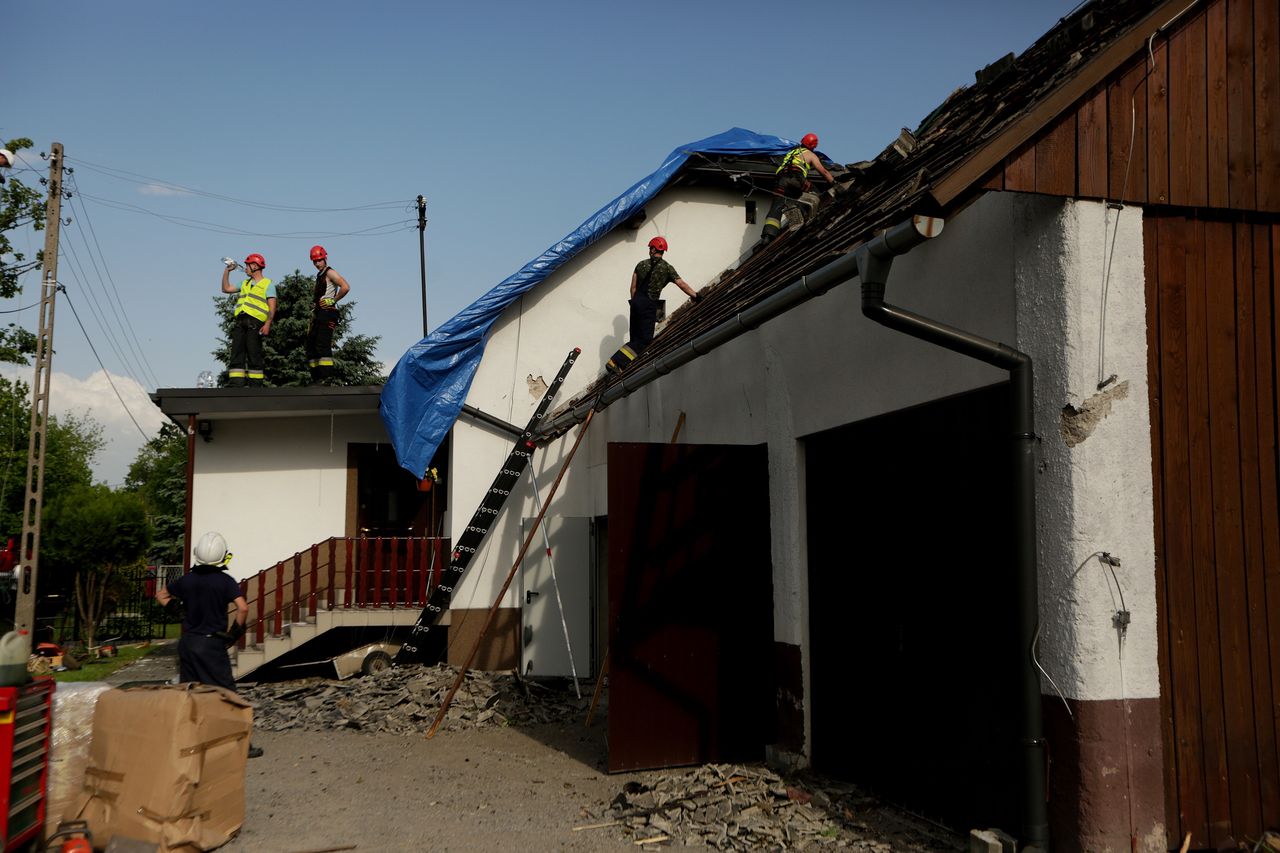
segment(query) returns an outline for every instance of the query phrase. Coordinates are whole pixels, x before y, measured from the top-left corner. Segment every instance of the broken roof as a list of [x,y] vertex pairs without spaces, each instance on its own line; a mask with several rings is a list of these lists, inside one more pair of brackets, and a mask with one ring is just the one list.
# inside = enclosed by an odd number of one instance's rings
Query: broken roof
[[494,323],[511,303],[589,246],[637,214],[649,200],[656,196],[694,155],[771,155],[785,153],[799,143],[776,136],[758,134],[739,127],[678,147],[667,156],[660,167],[593,214],[583,224],[410,348],[393,369],[382,392],[380,411],[401,466],[420,477],[460,411],[482,357],[487,336]]
[[[850,165],[848,173],[837,176],[838,188],[822,197],[823,204],[802,228],[785,232],[766,250],[751,256],[701,293],[705,297],[696,309],[682,306],[627,373],[660,358],[883,231],[917,214],[946,215],[972,199],[989,172],[1144,46],[1147,37],[1169,25],[1187,5],[1187,0],[1094,0],[1063,19],[1016,59],[1011,54],[977,72],[974,84],[956,90],[912,131],[905,130],[873,160]],[[605,376],[557,411],[582,406],[620,378]]]

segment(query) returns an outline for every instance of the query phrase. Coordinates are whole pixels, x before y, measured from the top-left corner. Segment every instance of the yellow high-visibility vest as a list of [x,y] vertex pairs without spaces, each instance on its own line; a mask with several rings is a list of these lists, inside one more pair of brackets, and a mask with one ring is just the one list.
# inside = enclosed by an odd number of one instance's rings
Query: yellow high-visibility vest
[[234,313],[236,315],[245,313],[265,323],[270,311],[266,295],[272,280],[265,277],[258,282],[248,278],[242,282]]
[[808,150],[802,147],[798,147],[793,149],[786,154],[782,163],[775,172],[779,174],[787,170],[792,168],[800,170],[803,176],[807,178],[811,166],[803,156],[803,152]]

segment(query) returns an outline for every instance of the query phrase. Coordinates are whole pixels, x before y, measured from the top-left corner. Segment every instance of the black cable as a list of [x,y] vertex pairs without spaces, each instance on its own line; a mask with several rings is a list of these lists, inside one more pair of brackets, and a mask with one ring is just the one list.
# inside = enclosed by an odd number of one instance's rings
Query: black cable
[[143,430],[134,417],[131,411],[123,399],[111,378],[110,374],[103,364],[84,326],[79,317],[75,307],[70,299],[65,286],[59,285],[58,289],[63,293],[83,334],[108,382],[129,417],[145,441],[149,441],[150,437]]
[[179,226],[232,236],[291,239],[305,238],[316,239],[329,239],[338,237],[361,236],[382,236],[402,230],[408,230],[416,227],[416,220],[401,220],[351,232],[300,232],[272,233],[256,232],[191,218],[165,215],[137,205],[101,197],[81,192],[80,197],[116,209],[152,216]]
[[290,212],[321,213],[349,212],[366,210],[391,209],[401,205],[400,201],[379,202],[350,207],[334,208],[318,208],[284,205],[248,200],[205,191],[162,179],[151,177],[137,173],[93,163],[77,158],[64,158],[76,164],[116,179],[144,185],[157,185],[167,188],[180,190],[185,193],[262,209]]
[[32,303],[32,304],[18,308],[14,309],[10,309],[0,310],[0,314],[9,314],[27,310],[35,306],[39,303]]
[[142,346],[129,318],[128,312],[124,308],[118,288],[110,271],[96,235],[96,231],[85,207],[82,202],[77,205],[79,188],[73,178],[73,192],[71,204],[78,207],[82,218],[88,225],[98,255],[102,260],[102,266],[115,297],[112,308],[119,326],[125,333],[125,341],[133,352],[143,370],[139,371],[147,377],[154,388],[159,386],[156,375],[142,350]]
[[[74,266],[79,268],[79,279],[77,283],[82,284],[83,288],[97,307],[94,316],[98,321],[100,327],[118,361],[134,381],[138,381],[137,377],[132,374],[130,366],[124,357],[116,342],[112,333],[106,327],[102,319],[103,313],[96,296],[87,285],[88,277],[75,251],[74,244],[69,240],[59,242],[59,254],[62,259],[68,261],[68,267],[73,266],[70,261],[74,260]],[[59,277],[72,280],[76,280],[68,268],[68,275]],[[64,247],[70,254],[63,251]]]

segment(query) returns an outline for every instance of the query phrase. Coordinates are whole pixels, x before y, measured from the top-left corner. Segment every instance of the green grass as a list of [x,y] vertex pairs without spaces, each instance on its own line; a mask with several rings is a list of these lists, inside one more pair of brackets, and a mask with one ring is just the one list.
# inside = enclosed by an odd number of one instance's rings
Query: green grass
[[117,656],[109,658],[82,660],[82,668],[78,670],[70,670],[51,673],[55,681],[64,682],[100,681],[125,666],[145,656],[155,649],[155,645],[143,646],[119,646]]

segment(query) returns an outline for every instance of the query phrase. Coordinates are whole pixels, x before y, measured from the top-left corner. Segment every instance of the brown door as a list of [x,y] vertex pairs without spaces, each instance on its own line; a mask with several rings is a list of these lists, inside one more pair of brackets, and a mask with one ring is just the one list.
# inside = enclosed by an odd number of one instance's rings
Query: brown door
[[632,444],[608,445],[610,706],[609,711],[609,771],[761,759],[773,729],[772,605],[767,458],[765,447]]

